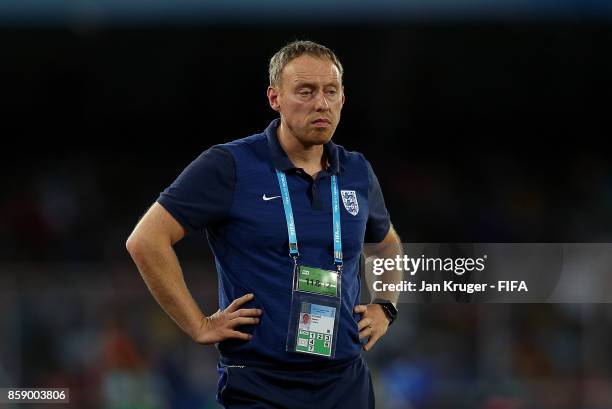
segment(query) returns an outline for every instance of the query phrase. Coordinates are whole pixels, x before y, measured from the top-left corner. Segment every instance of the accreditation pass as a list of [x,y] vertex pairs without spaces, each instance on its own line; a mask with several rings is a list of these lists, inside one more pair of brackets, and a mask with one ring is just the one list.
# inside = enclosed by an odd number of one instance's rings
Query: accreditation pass
[[336,308],[329,306],[325,306],[312,303],[307,303],[303,302],[301,306],[301,310],[299,318],[298,333],[295,352],[301,352],[318,355],[327,356],[331,356]]

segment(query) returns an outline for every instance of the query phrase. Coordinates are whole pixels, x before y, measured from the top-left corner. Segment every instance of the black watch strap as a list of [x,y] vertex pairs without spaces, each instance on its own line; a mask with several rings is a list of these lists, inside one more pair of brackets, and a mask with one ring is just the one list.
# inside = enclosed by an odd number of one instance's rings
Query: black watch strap
[[380,298],[376,298],[370,303],[375,304],[379,304],[383,309],[386,315],[389,320],[389,325],[391,325],[395,320],[397,318],[398,312],[397,308],[388,300]]

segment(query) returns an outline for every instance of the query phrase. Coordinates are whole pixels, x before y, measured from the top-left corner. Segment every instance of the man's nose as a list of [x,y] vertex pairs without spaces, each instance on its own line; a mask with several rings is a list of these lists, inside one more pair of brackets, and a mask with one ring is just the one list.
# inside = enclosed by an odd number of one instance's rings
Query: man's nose
[[324,111],[329,110],[329,103],[326,97],[324,92],[320,92],[316,94],[315,106],[317,111]]

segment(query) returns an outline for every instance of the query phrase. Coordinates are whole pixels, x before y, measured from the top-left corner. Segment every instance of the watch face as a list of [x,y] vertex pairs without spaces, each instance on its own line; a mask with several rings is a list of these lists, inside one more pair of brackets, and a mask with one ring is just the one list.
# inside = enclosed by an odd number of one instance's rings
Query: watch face
[[397,313],[388,305],[384,305],[384,307],[391,319],[394,319]]
[[390,301],[382,299],[376,299],[371,303],[375,304],[379,304],[383,309],[385,313],[385,314],[389,320],[389,326],[394,321],[397,315],[397,310],[393,304]]

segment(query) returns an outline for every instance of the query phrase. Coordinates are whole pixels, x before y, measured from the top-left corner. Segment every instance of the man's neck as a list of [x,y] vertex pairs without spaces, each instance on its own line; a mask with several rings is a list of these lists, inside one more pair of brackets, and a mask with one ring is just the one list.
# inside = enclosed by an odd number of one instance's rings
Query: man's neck
[[326,162],[324,156],[324,150],[323,145],[304,145],[281,123],[277,129],[277,135],[279,143],[291,161],[296,167],[304,169],[309,174],[314,177],[319,171],[325,168]]

